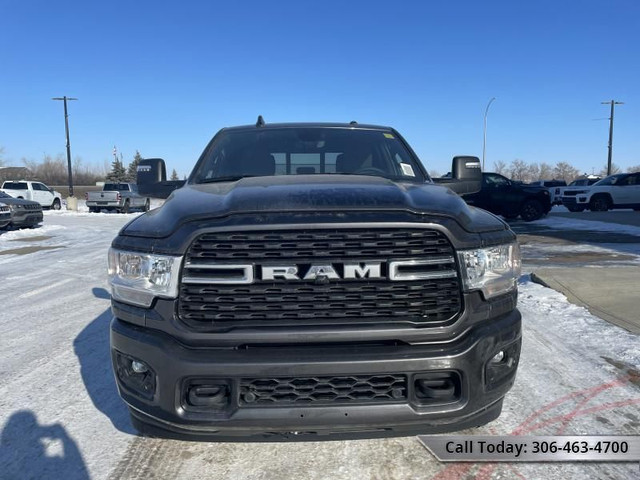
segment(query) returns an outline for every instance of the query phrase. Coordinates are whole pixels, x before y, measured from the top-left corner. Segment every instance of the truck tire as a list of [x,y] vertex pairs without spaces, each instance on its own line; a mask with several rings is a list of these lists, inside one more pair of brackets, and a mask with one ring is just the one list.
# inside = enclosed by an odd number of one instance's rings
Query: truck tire
[[96,207],[89,207],[89,213],[98,213],[99,211],[100,210]]
[[520,213],[521,218],[525,221],[528,222],[540,219],[544,215],[544,210],[542,204],[538,200],[534,199],[529,200],[525,201],[521,208]]
[[571,212],[583,212],[585,209],[585,207],[580,207],[572,206],[566,208]]
[[591,211],[608,211],[611,206],[611,202],[610,198],[606,195],[597,195],[592,198],[590,202],[589,207]]
[[130,209],[130,204],[128,199],[126,199],[124,204],[121,210],[120,211],[121,213],[125,213],[125,214],[129,213]]
[[61,204],[60,199],[56,198],[55,198],[52,203],[51,208],[54,210],[60,210],[61,208]]
[[148,198],[146,198],[145,203],[143,209],[144,212],[148,212],[150,209],[150,199]]

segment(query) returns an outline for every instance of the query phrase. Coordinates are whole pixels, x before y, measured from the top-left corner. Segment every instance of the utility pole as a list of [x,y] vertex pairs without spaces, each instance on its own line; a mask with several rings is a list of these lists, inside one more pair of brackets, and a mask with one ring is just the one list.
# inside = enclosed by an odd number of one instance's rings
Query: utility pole
[[610,104],[611,108],[609,121],[610,120],[608,151],[607,176],[611,175],[612,161],[612,147],[613,135],[614,113],[614,106],[617,105],[624,104],[624,102],[619,102],[613,100],[605,102],[601,102],[601,104]]
[[66,133],[66,148],[68,167],[69,196],[72,197],[74,196],[73,187],[72,172],[71,159],[70,146],[69,131],[68,118],[67,101],[77,100],[77,98],[62,96],[64,97],[55,97],[51,100],[62,100],[64,103],[65,129]]
[[484,115],[483,134],[483,142],[482,165],[482,170],[485,171],[485,164],[486,142],[487,119],[487,117],[489,108],[492,103],[496,98],[497,97],[492,97],[488,103],[486,107]]

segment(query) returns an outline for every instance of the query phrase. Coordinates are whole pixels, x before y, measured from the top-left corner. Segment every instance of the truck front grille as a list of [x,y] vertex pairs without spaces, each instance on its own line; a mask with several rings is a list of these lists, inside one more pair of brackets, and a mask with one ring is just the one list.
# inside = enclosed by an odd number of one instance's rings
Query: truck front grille
[[281,378],[272,378],[240,379],[240,406],[247,406],[279,406],[287,404],[314,404],[312,405],[347,403],[380,403],[400,401],[407,401],[407,376],[392,374],[379,375],[329,376]]
[[[436,230],[413,228],[398,228],[350,229],[214,233],[203,234],[192,243],[186,255],[180,288],[179,317],[189,326],[198,330],[220,330],[239,327],[327,325],[339,323],[371,323],[406,322],[419,326],[436,326],[453,319],[462,309],[461,289],[453,248],[446,236]],[[310,280],[262,280],[259,273],[263,265],[296,265],[302,273],[312,265],[332,265],[340,277],[321,282]],[[344,278],[343,263],[376,263],[380,264],[380,278]],[[389,261],[432,261],[427,265],[406,268],[407,280],[389,280]],[[237,281],[244,267],[257,271],[253,282]],[[412,278],[417,269],[424,274],[421,278]],[[219,274],[229,272],[228,281]],[[220,265],[230,269],[221,271]]]

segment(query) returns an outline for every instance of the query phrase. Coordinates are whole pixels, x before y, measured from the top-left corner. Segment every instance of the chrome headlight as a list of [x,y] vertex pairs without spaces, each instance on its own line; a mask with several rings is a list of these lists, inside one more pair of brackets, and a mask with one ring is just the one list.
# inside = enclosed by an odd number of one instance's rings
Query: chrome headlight
[[120,301],[145,307],[151,306],[154,298],[158,297],[174,299],[178,297],[178,278],[182,257],[121,251],[111,248],[108,254],[108,272],[113,298]]
[[519,245],[514,243],[472,250],[458,251],[464,288],[466,291],[481,290],[487,299],[516,289],[521,270],[521,257]]

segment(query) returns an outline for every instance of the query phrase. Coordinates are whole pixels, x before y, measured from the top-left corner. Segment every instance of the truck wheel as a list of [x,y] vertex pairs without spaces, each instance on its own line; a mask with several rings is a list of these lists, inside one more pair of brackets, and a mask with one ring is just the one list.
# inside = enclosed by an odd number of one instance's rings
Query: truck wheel
[[61,208],[61,203],[59,199],[57,198],[55,198],[51,206],[52,209],[56,210],[60,210]]
[[523,220],[527,222],[537,220],[543,216],[544,210],[541,203],[538,200],[532,199],[526,201],[523,205],[520,211],[520,215]]
[[124,204],[124,205],[121,210],[121,213],[125,213],[125,214],[129,213],[130,209],[130,204],[128,199],[127,199]]
[[150,200],[151,199],[147,198],[144,205],[143,210],[144,212],[148,212],[150,209]]
[[98,213],[99,211],[99,209],[95,207],[89,207],[89,213]]
[[589,207],[591,211],[607,211],[611,208],[611,203],[608,197],[603,195],[596,195],[591,201]]
[[585,207],[578,207],[572,206],[566,208],[571,212],[583,212],[585,209]]

